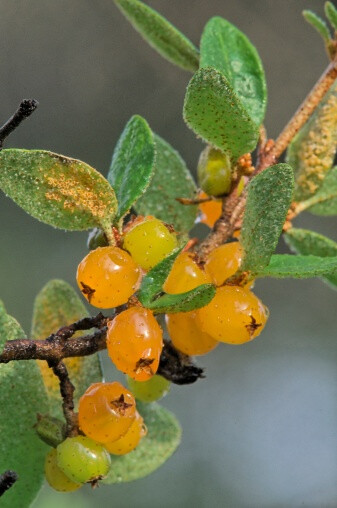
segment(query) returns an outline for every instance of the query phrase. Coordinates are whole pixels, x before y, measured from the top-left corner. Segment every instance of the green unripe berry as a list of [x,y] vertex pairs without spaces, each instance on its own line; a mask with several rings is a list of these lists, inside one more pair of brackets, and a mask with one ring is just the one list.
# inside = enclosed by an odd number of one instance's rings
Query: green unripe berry
[[107,450],[100,444],[85,436],[77,436],[68,438],[57,447],[57,464],[67,477],[74,482],[85,483],[96,479],[100,479],[106,476],[109,470],[111,462],[110,456]]
[[199,159],[197,172],[199,185],[204,192],[210,196],[218,196],[227,194],[230,191],[232,179],[232,172],[230,160],[228,156],[219,150],[210,147],[206,147],[201,154]]
[[71,481],[64,473],[57,464],[57,452],[54,447],[46,456],[45,465],[45,473],[46,479],[49,485],[55,490],[61,492],[69,492],[74,491],[80,488],[82,484]]
[[127,376],[128,385],[135,398],[143,402],[149,403],[157,400],[161,398],[166,395],[169,390],[170,386],[170,382],[163,377],[159,375],[154,375],[153,377],[146,381],[141,382],[133,380],[133,379]]

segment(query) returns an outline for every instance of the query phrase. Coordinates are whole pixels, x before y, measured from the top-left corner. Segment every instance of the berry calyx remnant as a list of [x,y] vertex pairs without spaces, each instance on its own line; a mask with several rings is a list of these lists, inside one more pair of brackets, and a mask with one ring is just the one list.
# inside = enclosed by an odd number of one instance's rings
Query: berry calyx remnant
[[162,330],[150,310],[140,307],[132,307],[118,314],[113,320],[108,323],[107,342],[108,353],[111,359],[117,368],[137,381],[146,381],[152,377],[157,371],[159,365],[160,355],[163,347]]
[[79,403],[79,425],[84,434],[101,443],[110,442],[118,439],[126,433],[136,416],[136,407],[135,400],[131,392],[125,388],[118,382],[110,383],[95,383],[91,385],[81,397]]
[[79,288],[89,303],[98,308],[112,308],[126,303],[135,291],[140,278],[140,270],[129,254],[120,248],[111,246],[100,247],[89,253],[79,264],[76,277]]

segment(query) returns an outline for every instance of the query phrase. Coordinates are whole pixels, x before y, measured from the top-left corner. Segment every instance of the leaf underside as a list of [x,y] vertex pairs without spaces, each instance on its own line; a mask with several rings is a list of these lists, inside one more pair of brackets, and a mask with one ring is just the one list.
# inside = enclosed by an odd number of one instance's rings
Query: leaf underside
[[[0,380],[1,384],[0,399],[2,410],[0,417],[0,469],[1,473],[8,469],[16,472],[20,478],[1,498],[1,508],[24,508],[29,507],[36,496],[42,484],[44,475],[44,463],[47,447],[38,437],[33,427],[37,420],[37,414],[48,412],[48,400],[38,366],[34,360],[28,361],[16,361],[0,365]],[[22,339],[25,335],[22,329],[15,319],[8,315],[0,301],[0,342],[1,348],[7,340]]]
[[308,209],[312,214],[323,216],[330,216],[337,215],[337,167],[334,167],[327,173],[321,186],[317,193],[309,200],[313,203]]
[[295,188],[294,197],[295,201],[302,201],[307,199],[316,194],[324,183],[326,177],[333,164],[337,146],[337,81],[326,95],[312,116],[295,137],[288,148],[287,155],[287,161],[293,168],[295,172]]

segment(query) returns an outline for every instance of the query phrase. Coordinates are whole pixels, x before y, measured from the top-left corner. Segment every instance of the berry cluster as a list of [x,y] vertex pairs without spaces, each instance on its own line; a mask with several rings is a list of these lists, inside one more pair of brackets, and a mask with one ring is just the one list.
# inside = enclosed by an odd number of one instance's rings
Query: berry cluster
[[[135,396],[118,382],[111,383],[95,383],[88,388],[80,400],[78,417],[80,430],[84,435],[69,437],[47,454],[45,465],[46,478],[50,486],[61,492],[68,492],[76,490],[88,482],[95,482],[105,477],[109,471],[111,462],[110,455],[124,455],[135,449],[147,431],[143,419],[136,409]],[[132,388],[137,397],[138,384],[141,385],[139,399],[148,402],[156,400],[165,394],[168,382],[159,376],[154,376],[149,383],[138,383],[132,379]]]
[[188,252],[183,253],[176,259],[171,272],[163,288],[169,293],[181,292],[183,287],[187,290],[192,289],[203,283],[212,282],[217,286],[216,294],[209,304],[192,312],[170,314],[166,316],[167,327],[172,341],[176,348],[188,355],[202,355],[215,348],[219,341],[231,344],[240,344],[250,341],[260,334],[268,318],[268,310],[262,303],[249,289],[250,284],[244,287],[224,284],[239,268],[242,257],[242,249],[239,241],[235,239],[213,250],[203,265],[198,264],[196,256]]
[[[163,332],[151,310],[144,307],[133,296],[139,287],[143,275],[170,254],[177,246],[176,232],[153,216],[135,218],[127,224],[117,246],[103,246],[91,251],[79,264],[77,272],[77,283],[84,297],[94,306],[102,309],[120,307],[114,317],[107,322],[107,351],[114,365],[127,376],[130,391],[117,382],[92,384],[86,391],[79,401],[78,423],[81,435],[69,437],[47,455],[45,468],[48,482],[58,491],[69,491],[77,489],[84,483],[97,481],[108,473],[110,465],[110,454],[123,455],[132,451],[146,434],[146,428],[141,415],[137,412],[135,399],[145,402],[151,402],[161,397],[168,391],[170,382],[156,374],[163,346]],[[250,290],[250,283],[244,287],[229,284],[230,280],[240,266],[243,253],[237,234],[231,241],[213,250],[206,260],[200,261],[195,253],[184,251],[177,256],[162,289],[169,294],[178,294],[186,292],[206,283],[212,283],[217,287],[215,296],[208,305],[193,311],[166,314],[166,325],[173,344],[180,351],[188,355],[201,355],[213,350],[220,342],[239,344],[252,340],[262,331],[268,316],[267,309]],[[217,170],[215,158],[212,162]]]

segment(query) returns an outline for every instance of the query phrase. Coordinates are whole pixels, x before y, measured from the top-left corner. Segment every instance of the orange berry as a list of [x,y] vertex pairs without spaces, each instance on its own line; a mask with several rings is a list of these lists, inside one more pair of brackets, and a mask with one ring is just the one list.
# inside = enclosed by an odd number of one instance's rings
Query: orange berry
[[162,331],[153,314],[150,310],[140,307],[132,307],[118,314],[113,320],[108,323],[107,342],[108,353],[111,359],[117,368],[137,381],[145,381],[152,377],[158,369],[161,351],[163,346]]
[[243,249],[238,241],[234,241],[222,245],[214,249],[209,255],[205,264],[205,270],[209,275],[217,286],[221,285],[229,278],[236,273],[241,263],[243,255]]
[[135,292],[140,276],[140,270],[127,252],[117,247],[109,246],[105,247],[100,247],[89,253],[80,263],[77,270],[77,282],[80,289],[87,300],[94,306],[100,308],[112,308],[126,303],[130,297]]
[[198,266],[192,253],[184,252],[177,257],[167,278],[163,286],[164,291],[171,294],[177,294],[186,292],[197,287],[202,284],[212,282],[210,277],[202,268]]
[[133,422],[128,430],[124,436],[117,440],[112,442],[108,442],[104,444],[105,448],[111,453],[117,455],[124,455],[130,452],[137,447],[141,439],[146,435],[147,431],[146,427],[144,423],[143,419],[137,411],[136,416]]
[[268,310],[256,296],[246,288],[235,286],[224,286],[217,289],[216,294],[212,301],[206,306],[196,311],[197,318],[197,323],[204,332],[210,334],[214,339],[231,344],[241,344],[250,341],[259,335],[263,329],[268,318]]
[[150,216],[145,218],[141,222],[136,221],[135,225],[130,227],[125,233],[123,246],[130,254],[135,262],[145,270],[149,270],[171,253],[177,246],[177,241],[176,234],[170,231],[163,222]]
[[85,434],[96,441],[103,443],[116,440],[123,436],[128,430],[136,416],[136,407],[135,400],[131,392],[125,388],[118,382],[110,383],[96,383],[91,385],[80,399],[79,404],[79,426]]
[[[201,213],[200,215],[199,222],[203,223],[212,228],[217,220],[220,218],[222,211],[222,200],[212,200],[205,202],[198,205],[199,209]],[[201,199],[206,198],[207,194],[203,191],[197,196]]]
[[166,315],[166,322],[169,334],[174,345],[179,351],[188,355],[202,355],[212,350],[218,345],[218,341],[200,329],[196,322],[196,311],[188,312],[170,314]]

